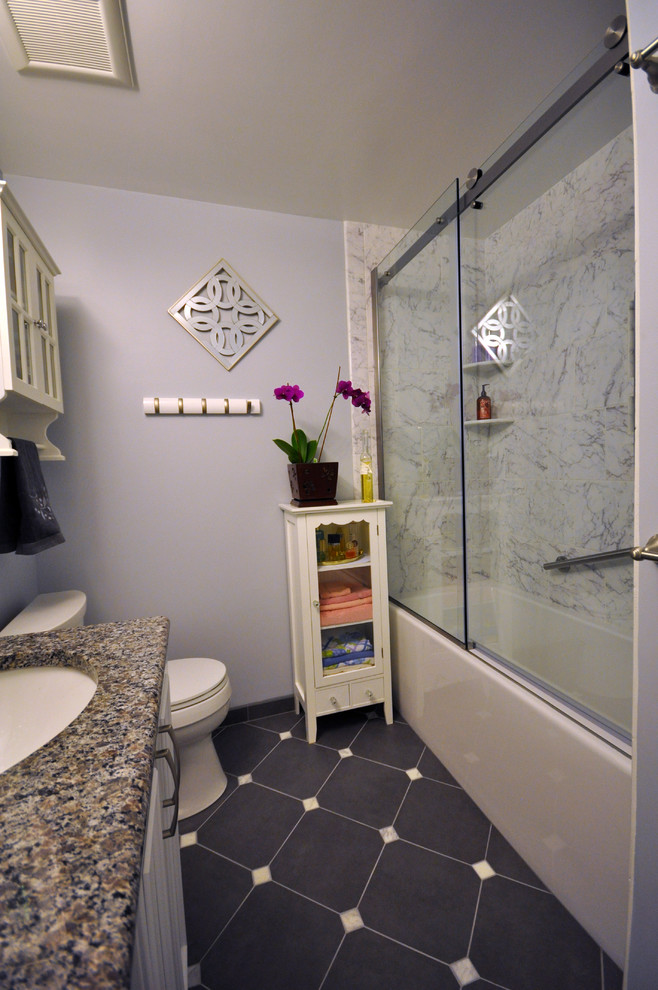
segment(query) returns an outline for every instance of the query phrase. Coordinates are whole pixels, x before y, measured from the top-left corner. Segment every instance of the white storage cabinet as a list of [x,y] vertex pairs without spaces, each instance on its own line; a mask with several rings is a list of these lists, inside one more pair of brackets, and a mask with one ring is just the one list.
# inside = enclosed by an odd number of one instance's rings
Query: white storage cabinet
[[2,264],[0,268],[0,294],[4,302],[0,307],[0,455],[11,456],[15,453],[7,437],[13,436],[36,442],[41,459],[63,460],[61,453],[46,437],[47,428],[63,410],[62,392],[54,291],[54,279],[59,270],[43,243],[11,193],[5,181],[0,179],[0,214],[2,230]]
[[[390,502],[379,501],[369,504],[351,500],[331,506],[304,508],[281,504],[284,515],[291,633],[294,675],[295,710],[304,707],[308,743],[316,742],[318,716],[382,702],[387,723],[393,720],[392,710],[385,527],[385,511]],[[358,643],[366,648],[323,660],[323,647]],[[341,587],[350,590],[337,595]]]

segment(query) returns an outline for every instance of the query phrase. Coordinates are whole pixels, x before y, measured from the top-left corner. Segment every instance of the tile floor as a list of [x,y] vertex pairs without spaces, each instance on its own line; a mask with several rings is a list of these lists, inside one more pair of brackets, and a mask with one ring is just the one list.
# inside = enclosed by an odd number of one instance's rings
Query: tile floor
[[388,727],[377,708],[320,718],[317,745],[306,744],[303,716],[287,713],[221,727],[214,740],[230,783],[215,806],[181,823],[183,880],[190,963],[195,984],[211,990],[451,990],[466,986],[478,990],[621,990],[622,974],[528,868],[403,719]]

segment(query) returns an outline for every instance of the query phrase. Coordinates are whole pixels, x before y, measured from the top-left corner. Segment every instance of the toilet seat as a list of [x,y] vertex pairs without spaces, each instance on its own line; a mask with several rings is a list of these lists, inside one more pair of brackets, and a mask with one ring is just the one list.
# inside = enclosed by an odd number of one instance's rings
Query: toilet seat
[[170,687],[171,708],[172,712],[199,705],[213,698],[227,686],[228,677],[225,665],[216,659],[201,657],[171,659],[167,665]]

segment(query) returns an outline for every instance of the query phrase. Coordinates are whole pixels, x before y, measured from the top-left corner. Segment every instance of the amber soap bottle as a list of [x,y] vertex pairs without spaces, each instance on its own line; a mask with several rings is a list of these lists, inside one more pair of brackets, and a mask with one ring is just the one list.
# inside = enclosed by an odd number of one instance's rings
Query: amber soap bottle
[[491,419],[491,399],[485,391],[488,384],[482,385],[482,391],[477,399],[476,412],[477,420],[487,420]]

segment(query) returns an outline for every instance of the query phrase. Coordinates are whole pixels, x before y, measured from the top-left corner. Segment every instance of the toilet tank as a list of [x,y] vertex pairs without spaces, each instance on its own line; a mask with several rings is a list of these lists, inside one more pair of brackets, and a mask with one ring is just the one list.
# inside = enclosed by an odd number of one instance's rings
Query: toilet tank
[[0,636],[4,636],[43,632],[83,625],[86,609],[86,595],[80,591],[72,590],[40,594],[0,631]]

